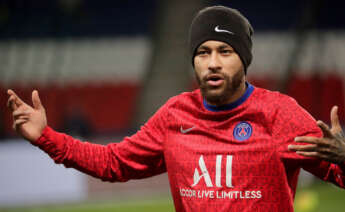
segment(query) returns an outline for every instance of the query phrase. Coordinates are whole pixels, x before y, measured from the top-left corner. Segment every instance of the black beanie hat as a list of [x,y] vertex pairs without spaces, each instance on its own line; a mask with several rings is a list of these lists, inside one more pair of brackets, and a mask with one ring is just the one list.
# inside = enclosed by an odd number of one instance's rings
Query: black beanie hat
[[224,42],[232,46],[241,59],[244,66],[245,73],[252,60],[252,41],[251,37],[253,33],[253,29],[249,22],[238,10],[222,6],[214,6],[210,7],[207,7],[198,12],[198,13],[194,18],[190,27],[189,36],[190,54],[192,58],[192,63],[194,68],[194,59],[197,49],[200,45],[206,41],[211,40],[215,40]]

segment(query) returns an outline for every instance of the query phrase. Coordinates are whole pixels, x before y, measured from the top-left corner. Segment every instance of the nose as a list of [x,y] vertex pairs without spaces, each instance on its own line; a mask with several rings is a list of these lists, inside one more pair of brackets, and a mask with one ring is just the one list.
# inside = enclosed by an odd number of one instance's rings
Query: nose
[[219,59],[219,55],[215,52],[212,52],[210,56],[208,65],[208,69],[214,72],[219,71],[221,68],[221,63]]

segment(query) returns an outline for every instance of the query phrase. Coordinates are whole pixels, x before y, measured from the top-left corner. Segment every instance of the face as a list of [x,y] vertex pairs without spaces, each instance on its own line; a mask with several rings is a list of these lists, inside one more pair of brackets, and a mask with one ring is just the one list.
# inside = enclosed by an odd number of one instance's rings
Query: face
[[239,56],[229,44],[219,41],[206,41],[198,47],[194,60],[195,74],[203,96],[210,105],[221,105],[231,103],[241,97],[245,90],[245,77],[243,64]]

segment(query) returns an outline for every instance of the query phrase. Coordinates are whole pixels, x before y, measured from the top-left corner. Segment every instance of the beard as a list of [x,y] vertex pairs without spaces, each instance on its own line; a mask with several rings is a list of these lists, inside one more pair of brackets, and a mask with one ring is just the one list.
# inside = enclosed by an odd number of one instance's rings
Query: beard
[[207,84],[207,80],[206,79],[207,75],[201,79],[201,78],[195,71],[196,78],[200,88],[202,96],[204,97],[209,104],[218,106],[226,104],[236,92],[240,87],[244,79],[244,71],[240,70],[232,77],[231,77],[224,73],[220,72],[217,73],[222,75],[224,79],[224,84],[219,87],[215,88]]

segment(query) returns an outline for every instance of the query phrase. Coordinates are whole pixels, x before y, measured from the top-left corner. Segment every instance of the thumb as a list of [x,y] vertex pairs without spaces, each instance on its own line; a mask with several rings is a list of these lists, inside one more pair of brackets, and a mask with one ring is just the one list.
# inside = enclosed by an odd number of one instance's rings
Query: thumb
[[32,93],[32,99],[33,105],[35,109],[40,110],[44,109],[38,94],[38,91],[36,90],[35,89]]
[[336,134],[337,133],[341,132],[342,130],[339,120],[339,118],[337,112],[338,112],[338,108],[337,106],[333,106],[333,108],[331,110],[331,120],[332,130],[331,128],[332,133]]

